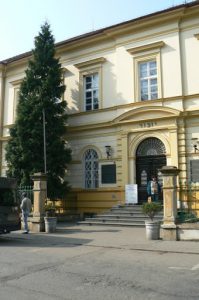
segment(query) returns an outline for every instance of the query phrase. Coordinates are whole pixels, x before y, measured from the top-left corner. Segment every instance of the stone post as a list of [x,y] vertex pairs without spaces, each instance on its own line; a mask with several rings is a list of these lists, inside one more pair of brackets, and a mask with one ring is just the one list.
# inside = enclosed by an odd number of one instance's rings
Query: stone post
[[33,182],[34,180],[34,185],[33,189],[34,197],[33,217],[33,218],[30,219],[30,227],[31,231],[36,232],[41,232],[45,231],[44,219],[45,213],[45,202],[47,195],[47,177],[45,174],[41,173],[35,173],[32,177]]
[[163,176],[163,198],[164,212],[163,225],[161,226],[162,230],[162,236],[163,240],[177,240],[177,228],[176,224],[177,210],[177,189],[176,182],[177,176],[179,173],[181,171],[176,168],[178,167],[171,166],[166,166],[162,167],[161,172]]

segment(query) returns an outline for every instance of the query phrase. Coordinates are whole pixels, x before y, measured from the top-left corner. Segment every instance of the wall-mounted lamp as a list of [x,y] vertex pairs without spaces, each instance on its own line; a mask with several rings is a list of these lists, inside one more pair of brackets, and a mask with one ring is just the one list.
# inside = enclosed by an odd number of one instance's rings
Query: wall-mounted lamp
[[110,145],[106,145],[105,147],[106,151],[107,159],[110,159],[112,154],[112,149]]
[[195,154],[197,151],[199,151],[198,144],[199,146],[199,142],[198,138],[192,138],[192,145],[194,149]]

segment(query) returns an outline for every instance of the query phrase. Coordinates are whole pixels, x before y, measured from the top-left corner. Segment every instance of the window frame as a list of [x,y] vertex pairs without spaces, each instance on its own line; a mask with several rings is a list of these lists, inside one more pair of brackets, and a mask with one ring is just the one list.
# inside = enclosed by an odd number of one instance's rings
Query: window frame
[[13,111],[13,124],[16,120],[17,114],[17,107],[19,102],[19,98],[20,88],[18,87],[16,88],[14,88],[14,96]]
[[[134,60],[135,78],[135,99],[140,102],[150,101],[154,101],[159,99],[162,98],[162,87],[161,80],[160,61],[160,53],[153,53],[155,54],[140,56],[135,58]],[[147,100],[142,100],[141,91],[141,84],[140,71],[139,71],[141,63],[149,63],[154,61],[156,61],[156,67],[157,73],[156,71],[157,87],[157,98],[153,99],[152,100],[150,96]]]
[[[162,41],[152,43],[128,49],[127,50],[132,56],[133,57],[134,79],[134,96],[135,102],[155,101],[162,98],[163,97],[162,84],[162,80],[161,59],[161,50],[165,45],[166,44]],[[157,99],[145,100],[141,100],[141,90],[139,72],[139,65],[142,63],[146,62],[150,62],[151,61],[156,61],[157,76],[157,92],[158,96]]]
[[13,123],[15,123],[16,119],[17,111],[17,107],[19,99],[19,95],[21,83],[22,83],[23,79],[20,79],[10,82],[12,86],[13,90],[13,114],[12,112]]
[[[94,73],[88,74],[83,76],[83,83],[84,99],[84,110],[87,111],[98,110],[99,108],[99,73],[97,72],[98,73]],[[90,102],[91,109],[87,109],[88,106],[89,108],[89,103],[87,102],[89,99],[86,95],[87,93],[91,93],[91,95],[90,99],[91,103]],[[93,107],[95,106],[95,101],[94,92],[96,92],[97,90],[97,108]],[[91,87],[89,88],[86,87],[89,83],[86,82],[86,78],[90,78],[89,77],[91,78],[91,82],[90,83]],[[97,85],[95,88],[94,83],[94,76],[96,76],[97,74]]]
[[[99,157],[98,153],[95,148],[89,147],[91,148],[86,149],[83,156],[83,160],[84,176],[84,182],[83,184],[84,188],[89,190],[93,189],[97,189],[99,186]],[[86,184],[87,181],[86,176],[87,171],[86,168],[86,155],[88,151],[92,151],[96,153],[97,157],[97,159],[87,160],[87,162],[90,160],[93,167],[93,163],[97,162],[97,168],[95,171],[92,167],[90,171],[91,175],[91,187],[88,187]],[[93,183],[97,182],[96,187]],[[96,173],[98,175],[95,177]]]
[[[138,66],[139,72],[138,76],[139,78],[139,89],[140,99],[141,101],[145,101],[156,100],[158,97],[158,83],[157,64],[157,60],[155,59],[153,60],[149,60],[142,62],[140,62]],[[146,71],[145,69],[146,75],[143,76],[142,73],[141,67],[143,66],[146,65]],[[155,92],[152,92],[152,86],[153,88],[152,80],[154,80],[157,82],[154,84],[155,90]],[[155,63],[155,66],[152,70],[151,65],[153,63]],[[155,70],[155,74],[150,74],[153,69]],[[143,85],[144,81],[146,84],[146,86]],[[153,98],[153,94],[157,96]],[[148,99],[144,99],[144,96],[148,97],[146,98]],[[145,88],[146,92],[144,94],[144,90]]]
[[[79,70],[79,95],[80,111],[85,112],[89,112],[96,111],[102,108],[103,108],[103,96],[102,98],[103,92],[103,88],[102,84],[103,78],[102,79],[103,74],[102,70],[104,62],[105,64],[106,59],[103,57],[99,57],[101,58],[98,58],[87,61],[73,65]],[[90,110],[85,110],[85,106],[84,89],[84,79],[86,76],[90,76],[94,74],[98,74],[98,109]]]

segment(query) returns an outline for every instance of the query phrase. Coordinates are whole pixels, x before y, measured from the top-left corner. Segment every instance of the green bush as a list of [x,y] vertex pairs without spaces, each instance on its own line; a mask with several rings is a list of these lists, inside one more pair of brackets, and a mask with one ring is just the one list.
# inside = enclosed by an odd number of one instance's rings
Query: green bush
[[182,211],[178,211],[177,217],[177,221],[180,223],[195,223],[199,221],[199,219],[195,213],[191,212]]
[[157,202],[153,202],[147,203],[149,202],[142,204],[142,210],[144,214],[148,216],[151,220],[152,222],[154,218],[154,217],[158,212],[162,211],[162,207],[161,203]]

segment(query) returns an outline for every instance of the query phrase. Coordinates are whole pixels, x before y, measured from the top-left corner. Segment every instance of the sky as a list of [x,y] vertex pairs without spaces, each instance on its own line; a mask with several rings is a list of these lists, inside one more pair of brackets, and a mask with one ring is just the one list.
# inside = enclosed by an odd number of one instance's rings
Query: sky
[[89,32],[116,24],[142,16],[171,7],[191,1],[175,0],[88,0],[0,0],[1,17],[0,18],[0,61],[31,50],[34,48],[34,37],[37,36],[42,24],[46,21],[48,21],[55,39],[55,43]]

